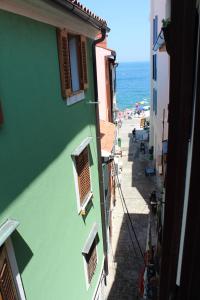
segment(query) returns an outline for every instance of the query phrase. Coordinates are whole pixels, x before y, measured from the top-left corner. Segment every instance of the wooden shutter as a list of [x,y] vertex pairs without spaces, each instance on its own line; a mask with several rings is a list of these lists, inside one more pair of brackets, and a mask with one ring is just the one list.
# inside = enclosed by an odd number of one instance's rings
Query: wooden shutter
[[88,275],[88,279],[89,283],[90,283],[95,272],[97,264],[97,258],[96,243],[96,239],[95,239],[88,254],[86,256],[87,265]]
[[88,88],[88,83],[87,66],[87,47],[86,38],[82,36],[80,36],[80,52],[81,70],[80,75],[81,89],[85,90],[86,89]]
[[78,177],[78,182],[80,199],[80,203],[81,205],[84,201],[86,197],[91,190],[90,183],[90,170],[88,154],[88,148],[86,147],[79,156],[76,157],[76,166]]
[[58,47],[58,51],[60,67],[61,85],[62,91],[62,95],[64,99],[65,99],[71,95],[72,95],[72,91],[71,74],[70,61],[70,57],[68,41],[68,35],[66,30],[57,29],[57,33]]
[[13,280],[11,271],[7,257],[4,252],[6,251],[4,250],[1,255],[1,256],[4,255],[4,256],[3,260],[1,264],[0,275],[0,296],[1,294],[0,300],[1,298],[4,300],[15,300],[19,299],[17,297],[16,291]]

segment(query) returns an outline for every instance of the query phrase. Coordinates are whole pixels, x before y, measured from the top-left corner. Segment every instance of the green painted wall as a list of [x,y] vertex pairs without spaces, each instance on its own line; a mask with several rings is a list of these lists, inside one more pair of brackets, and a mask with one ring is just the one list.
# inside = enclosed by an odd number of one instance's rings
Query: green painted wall
[[[88,65],[89,85],[85,100],[68,107],[61,97],[59,67],[57,49],[56,28],[10,13],[0,11],[0,99],[2,103],[5,122],[0,130],[0,223],[4,222],[7,217],[20,220],[20,225],[17,230],[12,236],[18,265],[28,300],[63,299],[78,300],[91,299],[96,285],[103,259],[101,225],[99,231],[98,256],[99,260],[97,269],[90,288],[86,290],[83,262],[81,250],[94,222],[101,224],[98,182],[96,145],[95,138],[95,115],[94,106],[86,103],[93,98],[92,63]],[[72,164],[71,153],[81,142],[84,138],[92,135],[94,139],[91,145],[92,163],[91,167],[93,194],[94,192],[93,204],[85,220],[78,215]],[[88,41],[88,62],[92,60],[91,41]]]

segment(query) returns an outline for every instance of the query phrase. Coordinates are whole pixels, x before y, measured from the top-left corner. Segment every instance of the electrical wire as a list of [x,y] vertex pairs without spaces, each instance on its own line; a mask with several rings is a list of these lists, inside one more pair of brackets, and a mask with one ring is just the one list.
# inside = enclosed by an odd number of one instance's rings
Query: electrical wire
[[[119,191],[120,199],[124,210],[124,206],[130,223],[130,226],[134,234],[135,239],[137,243],[137,245],[139,249],[140,253],[145,265],[146,265],[146,264],[143,252],[142,251],[139,241],[137,237],[137,235],[135,231],[133,223],[131,219],[130,214],[127,207],[126,202],[124,197],[123,192],[121,188],[117,171],[117,167],[115,163],[114,164],[114,168],[115,170],[114,175],[115,173],[115,177],[117,180],[117,186]],[[132,239],[132,236],[131,237]]]
[[[125,219],[126,225],[128,229],[129,234],[131,242],[135,255],[137,256],[137,254],[134,244],[133,237],[132,236],[130,227],[128,222],[127,219]],[[124,213],[125,215],[125,208],[123,202],[121,202]],[[121,199],[121,195],[120,195],[120,199]],[[119,193],[120,194],[120,191]]]
[[[128,230],[131,242],[135,255],[136,257],[137,255],[137,253],[135,248],[134,243],[132,236],[130,227],[128,222],[126,218],[125,220]],[[122,201],[122,207],[125,215],[125,209]]]

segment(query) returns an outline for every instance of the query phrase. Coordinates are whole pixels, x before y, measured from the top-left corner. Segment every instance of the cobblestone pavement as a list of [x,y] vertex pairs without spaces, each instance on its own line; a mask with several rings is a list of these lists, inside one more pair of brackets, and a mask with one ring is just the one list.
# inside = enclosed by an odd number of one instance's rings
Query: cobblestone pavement
[[[124,121],[120,130],[120,135],[122,139],[122,165],[121,186],[134,227],[143,252],[144,252],[146,247],[147,231],[149,216],[148,200],[150,192],[154,189],[155,183],[155,177],[145,177],[144,168],[152,163],[148,159],[147,143],[145,143],[146,153],[144,154],[140,152],[140,141],[138,140],[144,132],[140,130],[140,120],[136,118],[131,120],[124,120]],[[133,233],[131,229],[128,229],[129,222],[128,221],[128,215],[123,209],[119,195],[119,191],[117,191],[116,205],[112,214],[112,245],[109,254],[109,274],[107,278],[106,296],[105,299],[110,300],[133,300],[137,299],[138,291],[138,280],[140,272],[143,267],[143,260],[138,247]],[[133,142],[132,133],[133,128],[136,128],[136,136],[137,140]],[[130,230],[133,242],[131,242],[129,231]]]

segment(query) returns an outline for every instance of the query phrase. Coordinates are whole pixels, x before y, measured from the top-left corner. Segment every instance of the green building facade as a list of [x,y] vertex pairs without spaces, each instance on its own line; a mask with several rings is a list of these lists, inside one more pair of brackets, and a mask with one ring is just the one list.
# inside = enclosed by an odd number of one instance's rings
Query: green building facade
[[[76,93],[67,99],[63,100],[59,61],[57,35],[57,27],[24,15],[0,9],[0,97],[3,119],[0,129],[0,233],[1,250],[6,248],[13,284],[16,289],[16,299],[41,300],[59,299],[82,300],[95,299],[102,274],[104,260],[100,204],[95,118],[95,107],[88,102],[94,101],[94,91],[92,59],[92,37],[86,37],[87,72],[87,87],[81,95],[82,99],[78,98]],[[86,147],[88,151],[91,189],[87,202],[78,200],[78,178],[76,172],[76,158]],[[88,279],[88,256],[94,247],[95,240],[95,265]],[[86,26],[84,22],[71,14],[72,24],[78,22]],[[2,281],[0,285],[0,292],[3,298],[5,293]],[[16,220],[19,224],[16,229],[12,227],[12,220]],[[21,277],[21,281],[15,279],[16,275]],[[13,234],[8,235],[8,227]],[[5,221],[8,226],[4,228]]]

